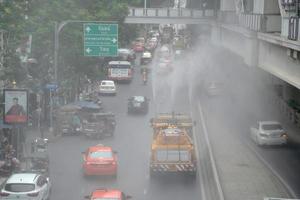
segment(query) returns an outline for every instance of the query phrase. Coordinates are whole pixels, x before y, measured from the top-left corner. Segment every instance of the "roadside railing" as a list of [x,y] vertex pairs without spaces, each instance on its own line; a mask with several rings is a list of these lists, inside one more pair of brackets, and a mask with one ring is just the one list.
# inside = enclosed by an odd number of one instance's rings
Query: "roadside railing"
[[178,9],[170,8],[146,8],[148,9],[140,8],[129,8],[129,13],[128,17],[159,17],[176,18],[180,17],[183,18],[198,18],[209,17],[213,17],[216,15],[215,14],[214,10],[199,10],[182,8]]
[[243,27],[249,29],[253,31],[262,32],[276,32],[280,31],[281,27],[281,16],[278,14],[263,15],[263,14],[244,13],[239,15],[239,25]]
[[241,14],[239,17],[239,23],[242,27],[247,28],[254,31],[260,31],[262,30],[263,20],[263,15],[259,14]]

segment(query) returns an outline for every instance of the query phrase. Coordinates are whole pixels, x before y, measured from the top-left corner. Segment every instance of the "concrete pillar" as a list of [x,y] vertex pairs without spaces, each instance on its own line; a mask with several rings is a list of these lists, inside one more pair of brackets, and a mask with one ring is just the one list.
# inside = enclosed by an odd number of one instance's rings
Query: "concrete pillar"
[[278,5],[278,0],[254,0],[254,4],[253,13],[258,14],[280,14],[279,3]]
[[292,98],[293,89],[292,88],[288,83],[285,83],[283,86],[283,99],[286,101]]
[[217,45],[221,45],[221,28],[220,24],[216,23],[212,23],[211,32],[211,40],[213,44],[219,46]]
[[235,11],[236,9],[235,4],[235,0],[220,0],[220,10],[223,11]]
[[247,65],[252,66],[257,66],[258,62],[258,40],[254,37],[249,37],[245,38],[245,49],[244,60]]

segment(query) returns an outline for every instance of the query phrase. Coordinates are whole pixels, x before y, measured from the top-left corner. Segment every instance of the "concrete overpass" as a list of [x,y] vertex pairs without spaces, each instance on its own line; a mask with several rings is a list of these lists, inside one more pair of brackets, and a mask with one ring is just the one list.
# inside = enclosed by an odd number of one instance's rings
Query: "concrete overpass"
[[141,24],[210,24],[215,18],[215,10],[198,10],[182,8],[178,9],[170,8],[149,8],[145,9],[141,8],[130,8],[128,18],[127,16],[124,23]]

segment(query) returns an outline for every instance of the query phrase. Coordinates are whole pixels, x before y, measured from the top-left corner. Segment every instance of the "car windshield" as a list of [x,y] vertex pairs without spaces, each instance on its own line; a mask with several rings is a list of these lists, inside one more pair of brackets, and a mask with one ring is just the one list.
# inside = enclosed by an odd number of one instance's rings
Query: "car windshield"
[[142,96],[135,96],[134,99],[134,101],[143,102],[145,101],[145,98]]
[[11,192],[26,192],[33,191],[35,189],[35,185],[33,184],[17,183],[12,183],[10,184],[6,184],[5,186],[5,190]]
[[105,85],[112,86],[113,84],[113,82],[112,82],[105,81],[101,83],[101,85]]
[[90,158],[112,158],[112,152],[110,151],[93,151],[95,152],[90,152],[89,155]]
[[266,125],[262,125],[262,129],[265,130],[282,130],[283,129],[281,125],[279,124],[264,124]]

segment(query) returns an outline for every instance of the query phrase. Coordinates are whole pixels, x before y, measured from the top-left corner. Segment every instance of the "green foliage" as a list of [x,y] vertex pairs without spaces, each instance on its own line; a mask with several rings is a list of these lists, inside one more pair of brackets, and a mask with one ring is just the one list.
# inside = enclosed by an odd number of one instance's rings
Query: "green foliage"
[[[37,58],[38,64],[28,64],[30,74],[38,85],[50,81],[50,76],[49,72],[53,72],[54,34],[54,26],[55,22],[60,23],[67,20],[100,21],[116,21],[119,25],[119,46],[126,46],[136,36],[137,28],[135,25],[128,25],[123,23],[124,19],[128,13],[128,6],[135,6],[142,5],[143,0],[50,0],[26,0],[22,1],[16,0],[11,0],[0,4],[0,29],[6,30],[8,35],[7,39],[8,42],[5,62],[6,68],[4,77],[14,79],[18,82],[26,81],[26,73],[20,64],[20,61],[15,52],[24,37],[32,34],[32,49],[30,57]],[[101,67],[104,59],[87,57],[83,57],[83,23],[68,23],[61,31],[59,35],[59,53],[58,68],[59,79],[62,83],[66,82],[71,83],[75,81],[77,76],[84,77],[86,74],[89,78],[96,79],[101,76]],[[27,20],[24,16],[28,16]]]

